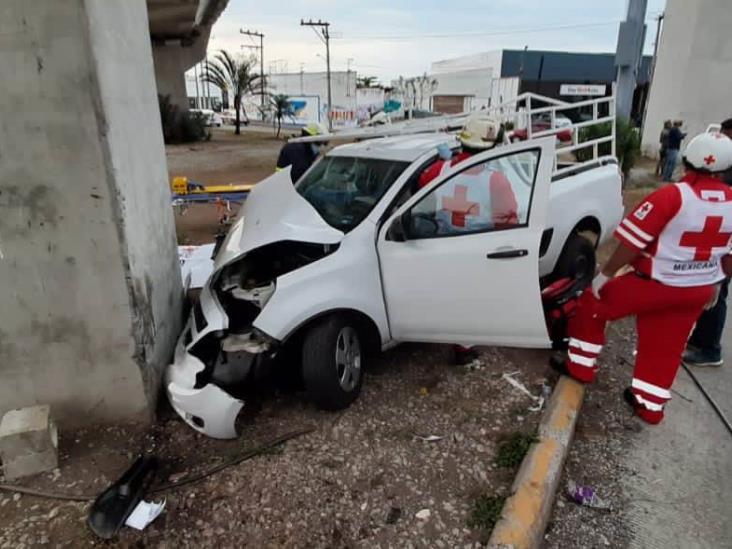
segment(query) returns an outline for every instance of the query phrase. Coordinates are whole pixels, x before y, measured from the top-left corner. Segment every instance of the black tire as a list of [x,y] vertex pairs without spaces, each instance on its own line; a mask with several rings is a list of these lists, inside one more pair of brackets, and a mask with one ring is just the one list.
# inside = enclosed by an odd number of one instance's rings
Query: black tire
[[572,233],[566,242],[555,268],[553,279],[558,280],[562,278],[570,278],[576,280],[581,280],[584,286],[589,285],[595,273],[596,263],[596,256],[594,244],[586,238],[576,233]]
[[302,347],[302,370],[305,389],[309,399],[319,407],[326,410],[339,410],[348,407],[360,394],[363,379],[364,353],[363,339],[359,333],[356,325],[345,316],[339,315],[331,315],[315,323],[305,334]]

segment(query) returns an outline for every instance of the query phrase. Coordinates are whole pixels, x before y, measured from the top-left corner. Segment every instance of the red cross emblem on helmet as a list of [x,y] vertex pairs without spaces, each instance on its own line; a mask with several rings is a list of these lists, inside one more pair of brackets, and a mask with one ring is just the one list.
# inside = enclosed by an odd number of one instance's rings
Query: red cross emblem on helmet
[[710,154],[703,159],[706,165],[711,165],[715,163],[716,161],[716,157]]

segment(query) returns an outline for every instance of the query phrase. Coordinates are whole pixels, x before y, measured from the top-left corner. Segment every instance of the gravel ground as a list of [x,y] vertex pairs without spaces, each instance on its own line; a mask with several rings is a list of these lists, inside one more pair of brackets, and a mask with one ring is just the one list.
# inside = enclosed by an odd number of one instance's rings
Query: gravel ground
[[[642,422],[634,416],[622,397],[622,391],[629,385],[632,374],[632,355],[635,344],[633,319],[611,325],[608,331],[608,343],[602,353],[597,382],[588,388],[555,503],[552,517],[545,536],[545,549],[627,547],[630,539],[629,524],[623,512],[627,502],[623,493],[621,479],[635,473],[621,464],[621,457],[631,438],[644,429]],[[593,488],[599,497],[611,506],[609,511],[576,505],[567,498],[567,484],[570,480]]]
[[[26,481],[29,486],[73,493],[96,493],[125,470],[139,449],[155,452],[163,459],[162,480],[204,469],[281,433],[304,427],[315,427],[313,433],[291,441],[269,454],[254,458],[197,484],[167,493],[166,512],[142,533],[125,528],[120,539],[122,545],[280,547],[477,547],[486,534],[466,526],[473,503],[479,495],[507,494],[516,470],[499,468],[493,464],[499,440],[512,432],[534,432],[541,414],[527,411],[533,402],[501,378],[502,372],[521,372],[516,376],[537,395],[547,375],[546,352],[497,349],[482,349],[479,370],[449,365],[449,347],[406,344],[373,361],[360,399],[344,412],[334,414],[316,410],[300,395],[268,395],[244,414],[239,441],[213,441],[194,432],[167,411],[151,431],[137,426],[113,427],[62,435],[61,471]],[[28,496],[0,495],[0,547],[63,546],[89,546],[97,543],[84,524],[87,504],[47,501]],[[442,439],[428,443],[419,436],[438,435]]]

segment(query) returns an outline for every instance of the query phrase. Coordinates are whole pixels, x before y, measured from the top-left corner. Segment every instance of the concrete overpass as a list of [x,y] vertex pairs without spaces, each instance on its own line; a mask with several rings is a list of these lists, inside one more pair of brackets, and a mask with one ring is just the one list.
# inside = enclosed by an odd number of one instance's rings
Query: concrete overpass
[[225,8],[229,0],[147,0],[147,9],[158,93],[171,96],[171,101],[180,108],[187,110],[188,105],[184,73],[205,58],[211,28]]

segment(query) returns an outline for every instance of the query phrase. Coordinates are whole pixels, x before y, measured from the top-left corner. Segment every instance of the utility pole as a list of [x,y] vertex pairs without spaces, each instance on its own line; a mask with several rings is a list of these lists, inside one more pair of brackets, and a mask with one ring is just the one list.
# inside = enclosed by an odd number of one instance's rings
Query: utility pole
[[657,25],[653,56],[650,70],[648,86],[643,108],[643,115],[641,127],[641,134],[645,123],[648,105],[648,100],[650,96],[650,91],[653,81],[657,60],[657,54],[661,31],[662,22],[664,18],[664,14],[662,11],[657,18]]
[[645,36],[645,19],[647,4],[647,0],[628,0],[628,6],[626,20],[620,23],[615,60],[615,64],[617,68],[616,83],[616,115],[620,118],[629,119],[631,114],[633,98],[636,86],[636,80],[642,54]]
[[194,79],[196,90],[196,94],[195,107],[196,109],[200,108],[199,101],[199,94],[198,77],[198,73],[197,66],[198,68],[198,63],[194,65]]
[[[212,109],[211,99],[210,92],[210,88],[208,78],[205,82],[206,95],[207,101],[207,107],[208,109]],[[206,51],[205,66],[205,74],[208,75],[209,73],[208,55]]]
[[264,65],[263,44],[264,34],[259,32],[240,29],[240,34],[256,37],[259,37],[260,41],[260,46],[246,46],[259,49],[260,65],[260,75],[261,97],[262,116],[264,117],[265,97],[265,84]]
[[351,64],[353,63],[354,59],[352,58],[348,58],[347,61],[347,96],[351,97],[350,96],[350,82]]
[[321,40],[325,44],[326,48],[327,80],[327,89],[328,111],[327,110],[328,127],[329,131],[332,131],[332,100],[331,81],[330,58],[330,53],[329,44],[330,38],[329,27],[331,23],[319,20],[314,22],[311,18],[307,21],[301,19],[301,26],[309,26],[313,28],[317,28],[321,31],[319,33],[316,29],[316,33]]

